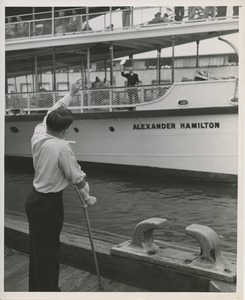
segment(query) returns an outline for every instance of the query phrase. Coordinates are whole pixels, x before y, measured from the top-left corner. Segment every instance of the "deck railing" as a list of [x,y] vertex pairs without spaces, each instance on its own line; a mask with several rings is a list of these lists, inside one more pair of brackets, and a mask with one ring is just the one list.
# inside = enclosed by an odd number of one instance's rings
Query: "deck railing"
[[[71,9],[67,12],[70,16],[52,16],[51,12],[26,15],[23,15],[23,20],[17,19],[20,21],[12,22],[16,16],[6,17],[5,34],[6,40],[10,40],[22,38],[34,38],[44,36],[57,36],[77,33],[82,34],[101,32],[108,32],[126,29],[133,29],[137,30],[144,28],[155,26],[165,26],[171,24],[180,24],[188,22],[204,22],[222,19],[238,18],[238,12],[233,12],[233,16],[227,16],[226,12],[222,14],[212,6],[213,9],[208,10],[209,7],[196,7],[196,9],[190,10],[190,7],[182,7],[182,11],[177,15],[177,10],[173,7],[130,7],[132,8],[119,9],[95,13],[81,14],[78,13],[74,14],[71,13]],[[158,18],[156,16],[158,12]]]
[[[83,111],[104,110],[111,111],[114,109],[132,109],[142,103],[150,102],[158,99],[164,96],[169,89],[171,85],[162,85],[160,86],[151,86],[116,88],[90,89],[85,89],[81,90],[74,96],[69,108],[74,111],[82,112]],[[44,92],[19,93],[11,93],[5,95],[5,108],[6,114],[28,114],[47,110],[67,93],[67,91]]]

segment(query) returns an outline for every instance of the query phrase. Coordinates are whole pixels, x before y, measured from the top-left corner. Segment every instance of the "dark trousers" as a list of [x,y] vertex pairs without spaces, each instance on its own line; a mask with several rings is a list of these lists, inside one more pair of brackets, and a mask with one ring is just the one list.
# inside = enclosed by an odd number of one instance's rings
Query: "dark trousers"
[[63,207],[62,192],[54,193],[48,193],[46,194],[37,192],[34,187],[25,203],[25,207],[29,223],[30,246],[29,265],[29,291],[58,291],[59,270],[60,256],[60,242],[59,238],[63,223],[64,216]]

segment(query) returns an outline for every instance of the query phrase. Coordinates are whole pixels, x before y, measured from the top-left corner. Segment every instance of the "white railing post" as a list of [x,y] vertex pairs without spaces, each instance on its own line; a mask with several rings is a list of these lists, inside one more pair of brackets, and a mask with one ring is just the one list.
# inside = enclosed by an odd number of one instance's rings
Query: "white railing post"
[[84,94],[83,90],[80,91],[81,105],[80,104],[81,108],[80,112],[83,113],[84,103]]
[[54,26],[54,7],[52,7],[52,36],[54,36],[54,31],[55,33]]
[[55,92],[52,94],[53,98],[53,106],[56,102],[56,99]]
[[30,95],[31,94],[27,93],[27,104],[28,112],[28,116],[30,113]]
[[91,102],[91,92],[92,91],[88,90],[88,98],[87,96],[88,100],[88,106],[90,106]]
[[112,90],[109,90],[109,110],[111,113],[113,104],[112,97]]
[[141,103],[144,103],[144,89],[145,88],[141,87]]
[[106,14],[104,14],[104,30],[106,30]]

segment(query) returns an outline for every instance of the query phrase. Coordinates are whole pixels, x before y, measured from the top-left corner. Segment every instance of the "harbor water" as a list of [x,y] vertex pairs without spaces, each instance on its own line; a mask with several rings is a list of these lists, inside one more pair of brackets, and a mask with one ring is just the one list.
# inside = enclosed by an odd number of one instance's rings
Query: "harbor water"
[[[185,227],[193,223],[209,226],[216,231],[221,240],[223,250],[236,253],[237,245],[237,187],[230,185],[222,185],[194,182],[185,182],[178,180],[159,180],[150,177],[140,178],[136,176],[118,172],[100,171],[86,167],[85,171],[89,179],[91,194],[97,197],[98,203],[93,207],[89,208],[89,214],[92,228],[130,236],[132,236],[134,226],[141,221],[153,217],[158,217],[168,219],[167,227],[155,232],[154,237],[165,241],[179,242],[188,244],[197,245],[196,241],[191,237],[185,235]],[[10,168],[6,165],[5,176],[5,209],[25,213],[24,202],[32,187],[33,173],[33,169],[17,165]],[[82,207],[74,190],[71,184],[64,192],[64,200],[65,222],[85,226],[85,222]]]

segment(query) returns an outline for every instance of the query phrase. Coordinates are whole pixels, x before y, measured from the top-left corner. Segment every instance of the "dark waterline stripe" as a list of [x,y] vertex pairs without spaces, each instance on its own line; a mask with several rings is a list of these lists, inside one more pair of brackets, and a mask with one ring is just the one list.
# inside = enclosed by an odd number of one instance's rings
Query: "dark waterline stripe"
[[[113,164],[92,162],[88,162],[78,161],[82,168],[87,168],[96,172],[107,173],[117,173],[124,174],[131,177],[148,178],[153,179],[158,181],[163,180],[175,181],[176,180],[186,182],[198,182],[210,184],[229,184],[233,186],[237,186],[238,175],[217,173],[194,171],[185,170],[177,169],[172,169],[152,167],[142,166],[136,166],[117,164]],[[16,169],[17,165],[21,169],[23,168],[27,171],[34,172],[33,165],[31,157],[27,157],[5,156],[5,169]]]
[[[204,115],[210,115],[233,114],[238,114],[238,106],[234,106],[230,107],[220,107],[196,108],[180,109],[158,110],[136,111],[124,111],[102,112],[94,112],[74,113],[74,120],[88,120],[109,119],[128,119],[144,117],[144,118],[157,117],[164,117],[181,116]],[[35,114],[31,115],[8,116],[4,117],[6,122],[24,122],[39,121],[44,118],[45,114]]]

